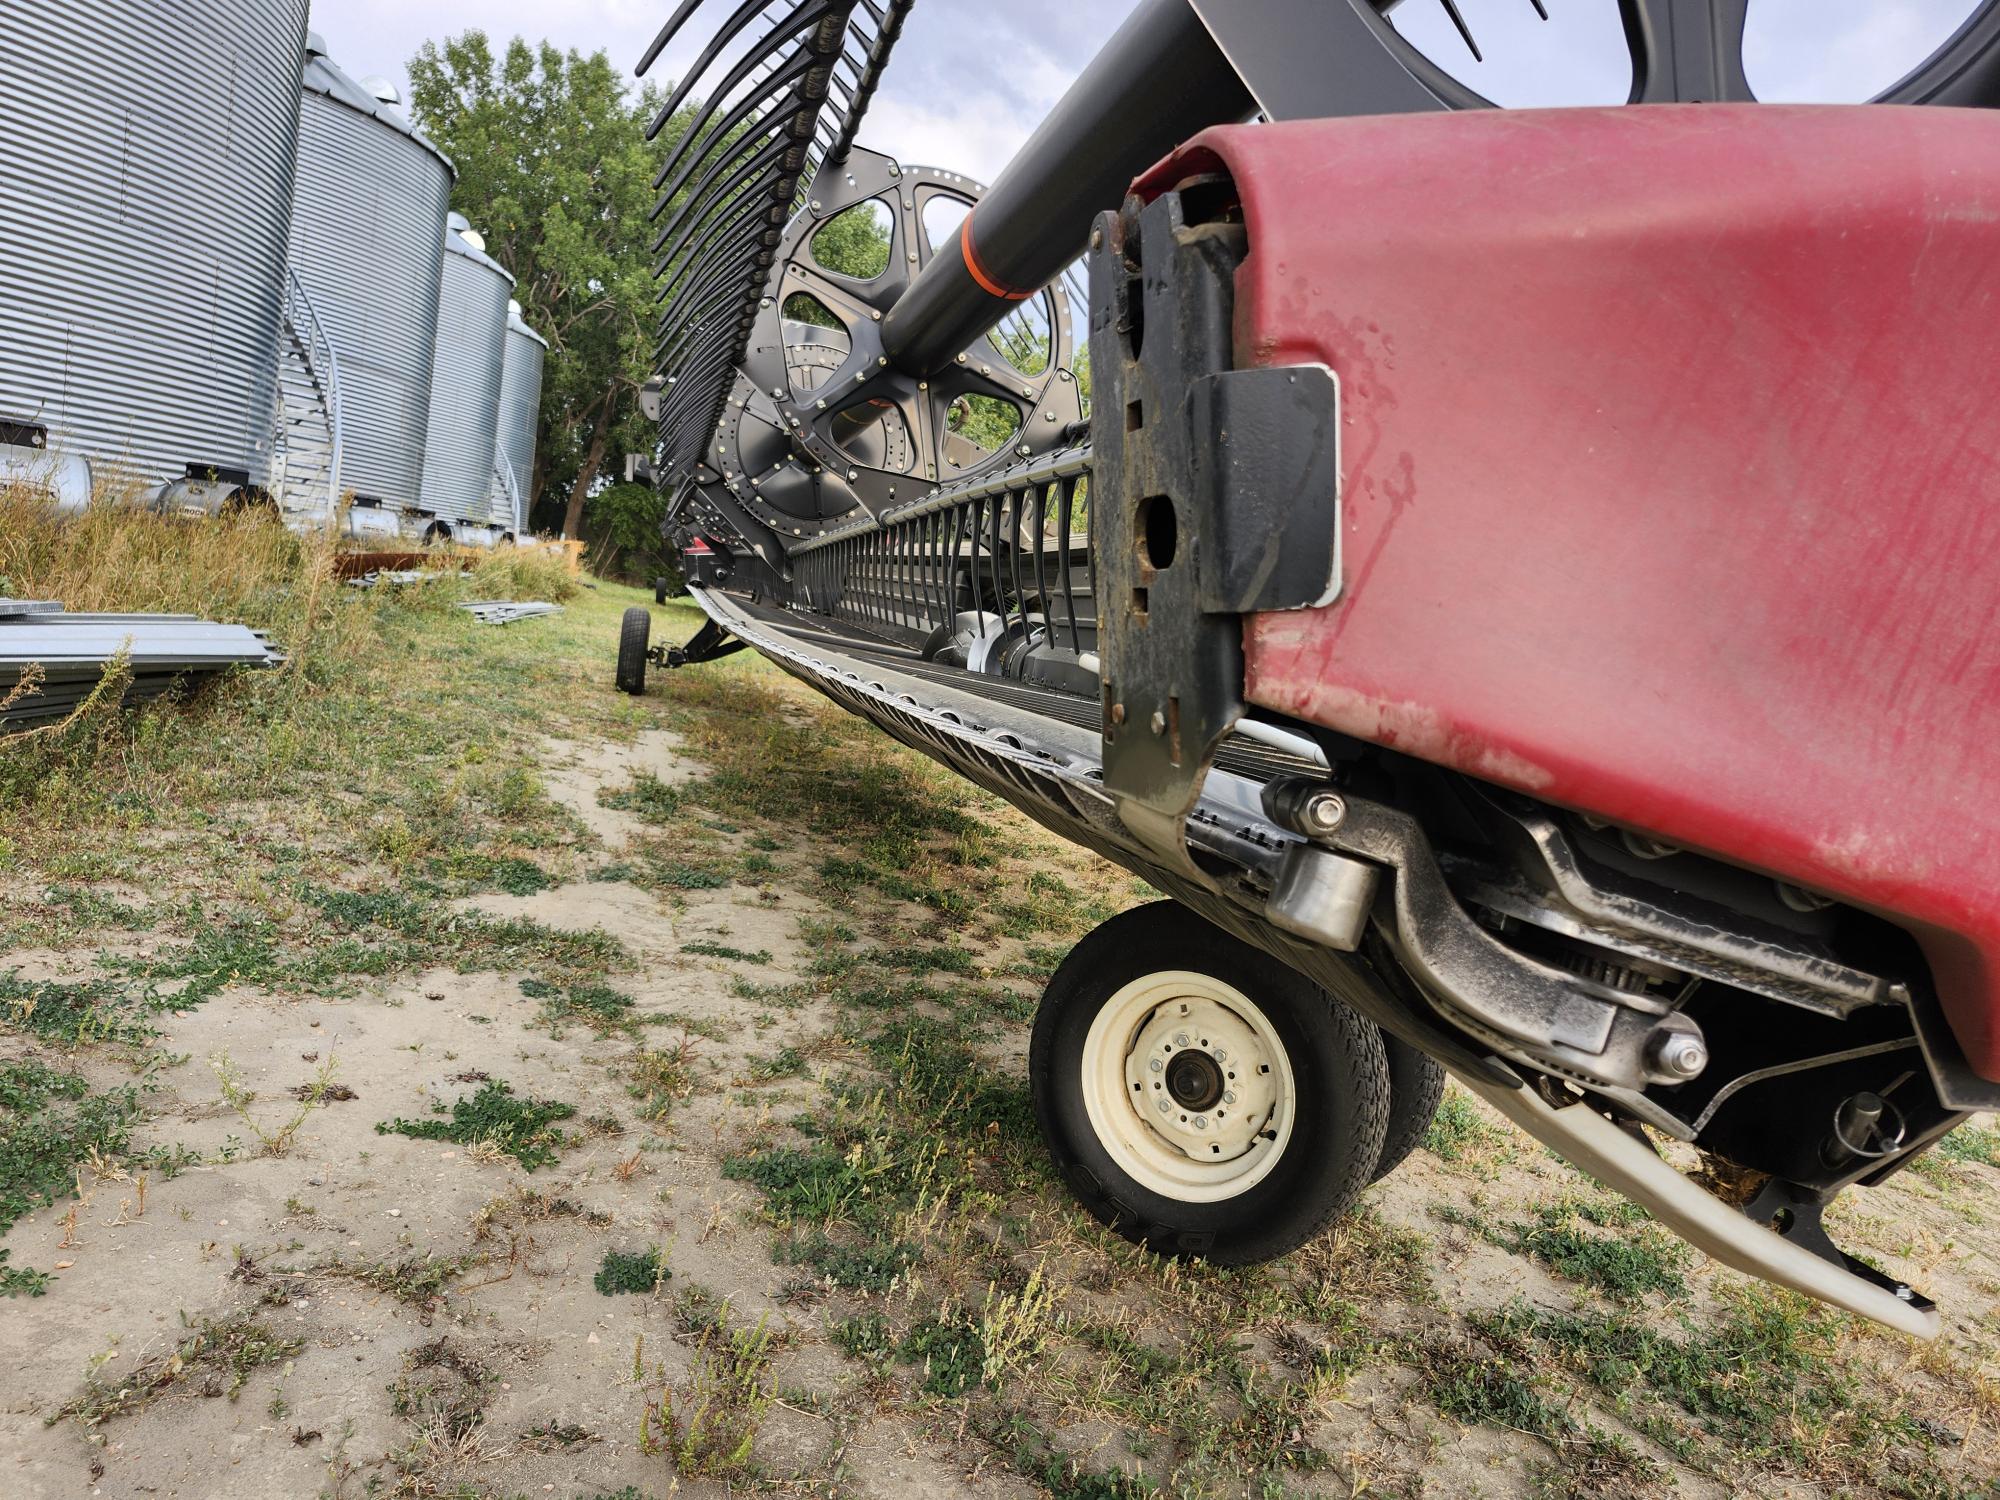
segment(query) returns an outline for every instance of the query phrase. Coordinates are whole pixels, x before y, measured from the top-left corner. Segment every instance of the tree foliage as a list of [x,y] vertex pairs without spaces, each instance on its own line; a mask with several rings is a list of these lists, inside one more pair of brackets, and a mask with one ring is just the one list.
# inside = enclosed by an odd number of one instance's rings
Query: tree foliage
[[486,237],[488,252],[515,276],[526,321],[548,339],[536,457],[528,499],[537,524],[580,535],[586,502],[622,465],[627,452],[651,455],[654,438],[636,403],[639,388],[650,372],[654,306],[648,243],[658,145],[645,142],[644,127],[661,103],[656,88],[630,92],[604,52],[586,55],[516,38],[499,54],[482,31],[472,30],[438,43],[427,42],[410,64],[414,120],[458,166],[452,204]]

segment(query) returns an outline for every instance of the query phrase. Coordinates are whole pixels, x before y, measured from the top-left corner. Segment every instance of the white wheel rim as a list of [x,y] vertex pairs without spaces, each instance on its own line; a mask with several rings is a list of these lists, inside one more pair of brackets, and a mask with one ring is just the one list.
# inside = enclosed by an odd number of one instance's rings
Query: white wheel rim
[[1109,997],[1093,1020],[1082,1049],[1081,1078],[1085,1108],[1097,1138],[1119,1169],[1148,1191],[1183,1202],[1215,1202],[1241,1195],[1266,1177],[1283,1154],[1294,1126],[1296,1089],[1288,1054],[1266,1014],[1238,988],[1210,974],[1164,969],[1130,982]]

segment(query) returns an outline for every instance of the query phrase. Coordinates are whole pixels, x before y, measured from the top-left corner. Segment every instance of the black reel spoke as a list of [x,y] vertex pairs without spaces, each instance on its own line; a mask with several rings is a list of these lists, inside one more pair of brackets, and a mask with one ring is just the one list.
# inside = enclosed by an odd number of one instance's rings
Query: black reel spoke
[[1618,0],[1632,63],[1631,102],[1753,102],[1755,97],[1744,73],[1743,48],[1749,0]]

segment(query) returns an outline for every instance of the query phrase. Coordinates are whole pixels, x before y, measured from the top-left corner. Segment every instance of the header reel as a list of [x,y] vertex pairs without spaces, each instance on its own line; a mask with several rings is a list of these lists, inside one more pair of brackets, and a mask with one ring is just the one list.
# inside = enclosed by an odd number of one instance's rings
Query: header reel
[[695,487],[721,491],[788,551],[849,523],[875,517],[988,466],[998,468],[1074,442],[1083,413],[1070,328],[1070,301],[1060,282],[1023,299],[999,326],[974,341],[949,367],[929,376],[899,368],[882,349],[881,321],[941,245],[948,245],[983,189],[963,176],[927,167],[903,167],[884,155],[856,148],[813,182],[805,209],[789,224],[719,423],[693,476]]

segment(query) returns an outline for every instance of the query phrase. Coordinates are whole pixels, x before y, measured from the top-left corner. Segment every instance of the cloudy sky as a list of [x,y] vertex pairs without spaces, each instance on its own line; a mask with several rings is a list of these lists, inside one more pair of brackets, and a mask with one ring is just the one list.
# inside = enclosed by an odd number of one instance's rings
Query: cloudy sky
[[[919,0],[863,133],[863,143],[907,161],[949,167],[989,181],[1129,10],[1133,0]],[[1518,105],[1608,101],[1624,96],[1624,50],[1613,0],[1544,0],[1554,20],[1538,22],[1529,0],[1459,0],[1488,61],[1473,65],[1437,0],[1405,0],[1395,17],[1405,34],[1467,82],[1502,103]],[[1754,86],[1766,98],[1840,100],[1864,97],[1898,78],[1948,35],[1973,7],[1973,0],[1752,0],[1746,62]],[[406,62],[423,41],[478,28],[499,39],[519,35],[585,51],[604,50],[621,69],[633,66],[673,5],[664,0],[312,0],[313,24],[325,37],[335,60],[356,77],[379,73],[403,85]],[[698,12],[687,40],[671,50],[652,76],[668,80],[703,39]],[[727,12],[724,0],[707,0],[717,17]]]

